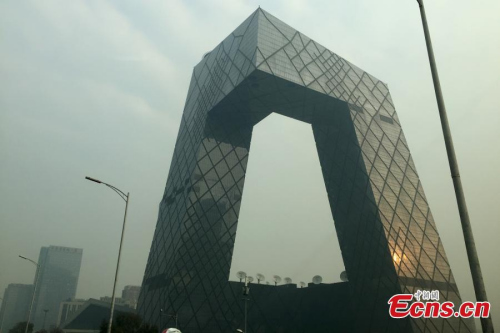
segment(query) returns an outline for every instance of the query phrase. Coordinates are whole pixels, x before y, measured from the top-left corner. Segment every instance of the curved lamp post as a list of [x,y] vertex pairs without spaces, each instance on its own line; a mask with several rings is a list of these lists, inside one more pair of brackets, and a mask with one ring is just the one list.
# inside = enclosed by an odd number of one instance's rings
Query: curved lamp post
[[111,185],[96,179],[89,177],[85,177],[85,179],[92,181],[99,184],[102,184],[110,188],[118,194],[125,202],[125,210],[123,223],[120,243],[115,275],[113,289],[112,294],[110,316],[107,332],[111,333],[112,324],[114,311],[115,301],[115,293],[117,282],[120,262],[122,246],[124,237],[125,227],[130,193],[125,194],[124,192],[115,187]]
[[31,314],[34,302],[37,286],[38,282],[38,278],[40,265],[36,262],[30,259],[23,256],[19,255],[19,257],[32,263],[36,266],[35,279],[33,293],[28,314],[28,317],[25,329],[25,333],[29,332],[28,331],[29,326],[31,317]]

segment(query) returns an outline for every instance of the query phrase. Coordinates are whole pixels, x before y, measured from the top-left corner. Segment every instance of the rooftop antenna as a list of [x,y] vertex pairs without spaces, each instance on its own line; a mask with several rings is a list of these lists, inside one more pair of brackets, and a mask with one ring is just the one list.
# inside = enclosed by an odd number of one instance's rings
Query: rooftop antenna
[[236,274],[238,278],[240,281],[241,283],[243,279],[244,280],[246,277],[247,276],[245,272],[241,271],[238,271],[240,272],[236,272],[238,273]]
[[253,282],[254,280],[255,279],[251,276],[247,276],[246,279],[248,282],[249,283]]
[[317,275],[313,277],[313,283],[316,284],[321,284],[322,282],[322,277],[319,275]]
[[305,282],[301,281],[300,283],[300,287],[303,288],[306,286]]
[[285,284],[291,284],[292,283],[292,279],[288,277],[285,277],[284,280]]
[[275,281],[275,286],[279,283],[281,282],[281,277],[277,275],[274,275],[273,278],[274,283]]
[[259,285],[260,283],[260,281],[265,281],[265,276],[259,273],[256,275],[256,276],[258,283]]

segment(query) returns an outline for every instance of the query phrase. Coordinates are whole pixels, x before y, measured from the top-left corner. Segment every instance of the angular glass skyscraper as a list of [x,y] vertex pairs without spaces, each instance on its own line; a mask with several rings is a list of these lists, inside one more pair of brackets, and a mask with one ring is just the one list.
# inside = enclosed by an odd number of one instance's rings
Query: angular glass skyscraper
[[194,69],[144,278],[138,308],[139,313],[148,321],[162,327],[173,326],[170,315],[177,315],[179,328],[184,332],[232,332],[244,326],[244,308],[240,283],[228,281],[251,141],[253,126],[272,112],[280,114],[311,124],[340,247],[349,281],[344,283],[311,285],[305,289],[290,285],[275,286],[252,284],[248,315],[248,332],[468,332],[474,330],[472,322],[461,319],[390,319],[387,300],[396,293],[413,293],[419,290],[440,290],[440,301],[460,302],[460,296],[390,96],[387,85],[259,8],[219,45],[204,57]]

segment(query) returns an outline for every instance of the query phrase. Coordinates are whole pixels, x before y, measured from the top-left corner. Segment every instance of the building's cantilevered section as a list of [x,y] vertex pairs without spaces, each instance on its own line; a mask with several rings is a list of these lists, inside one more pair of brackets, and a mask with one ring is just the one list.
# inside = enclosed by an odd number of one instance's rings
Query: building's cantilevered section
[[184,332],[232,332],[243,327],[244,315],[240,284],[228,281],[249,152],[253,126],[273,111],[311,124],[313,131],[329,201],[349,282],[298,289],[287,286],[253,285],[248,318],[249,332],[473,332],[473,323],[461,319],[391,319],[388,315],[388,298],[397,293],[413,293],[420,289],[440,291],[440,301],[448,300],[459,304],[460,297],[386,84],[358,68],[259,8],[194,68],[180,129],[143,282],[138,311],[149,322],[161,326],[167,325],[165,315],[177,314],[180,329]]

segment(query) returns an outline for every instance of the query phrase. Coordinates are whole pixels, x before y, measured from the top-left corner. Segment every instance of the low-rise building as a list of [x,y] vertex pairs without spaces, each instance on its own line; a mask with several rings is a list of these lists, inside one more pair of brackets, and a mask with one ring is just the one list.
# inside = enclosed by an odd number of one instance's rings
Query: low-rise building
[[[65,333],[99,333],[101,324],[105,321],[109,321],[110,309],[110,303],[101,301],[94,299],[88,299],[79,309],[79,310],[72,314],[61,327]],[[115,304],[113,320],[118,316],[125,313],[135,313],[135,309],[117,304]]]
[[58,318],[57,323],[57,327],[61,327],[67,320],[69,318],[75,313],[85,304],[86,300],[82,299],[71,299],[60,303]]

